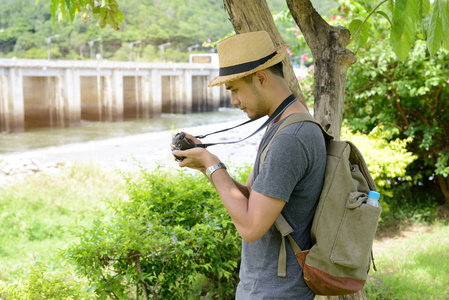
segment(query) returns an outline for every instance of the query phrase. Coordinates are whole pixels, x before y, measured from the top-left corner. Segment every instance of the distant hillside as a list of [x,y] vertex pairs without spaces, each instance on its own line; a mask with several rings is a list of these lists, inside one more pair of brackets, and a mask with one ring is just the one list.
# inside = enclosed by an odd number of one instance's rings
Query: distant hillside
[[[47,58],[47,45],[46,38],[58,35],[60,36],[51,38],[50,51],[52,59],[90,59],[91,53],[94,58],[100,55],[105,59],[112,60],[126,60],[130,59],[144,61],[158,61],[162,59],[172,61],[188,61],[188,47],[199,45],[190,50],[201,52],[210,51],[210,48],[201,48],[202,43],[208,39],[217,40],[233,30],[232,26],[220,0],[119,0],[120,8],[124,13],[125,19],[118,32],[110,28],[101,29],[92,21],[85,23],[78,15],[72,24],[67,19],[57,23],[53,30],[49,6],[50,0],[39,0],[38,4],[33,0],[0,0],[0,57],[36,58],[43,59]],[[277,24],[286,42],[291,44],[295,42],[295,36],[286,29],[296,26],[293,22],[289,24]],[[286,8],[285,0],[269,0],[268,3],[273,13],[278,13]],[[323,7],[330,7],[331,1],[313,1],[319,3]],[[167,43],[171,44],[165,47],[163,57],[158,46]],[[92,48],[87,43],[98,38],[102,40],[94,42]],[[134,44],[131,49],[129,42],[142,41]]]

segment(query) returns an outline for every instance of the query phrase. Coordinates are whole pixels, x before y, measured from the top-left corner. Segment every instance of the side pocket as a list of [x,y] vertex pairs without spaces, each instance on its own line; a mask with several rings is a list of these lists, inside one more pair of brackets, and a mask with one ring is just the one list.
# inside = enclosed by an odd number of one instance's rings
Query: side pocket
[[355,207],[349,203],[348,204],[342,222],[338,231],[334,246],[331,252],[330,259],[333,263],[341,265],[350,268],[361,268],[366,267],[369,263],[369,259],[373,241],[377,228],[379,217],[381,213],[381,209],[380,208],[365,204],[361,204]]

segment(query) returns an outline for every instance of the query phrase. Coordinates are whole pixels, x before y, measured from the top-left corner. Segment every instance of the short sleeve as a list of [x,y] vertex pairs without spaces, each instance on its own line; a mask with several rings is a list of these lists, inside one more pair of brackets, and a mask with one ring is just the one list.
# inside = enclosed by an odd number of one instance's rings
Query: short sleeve
[[295,187],[307,172],[310,160],[305,145],[295,135],[282,132],[275,136],[267,152],[266,158],[261,169],[252,186],[252,189],[264,195],[276,198],[288,202],[289,199]]

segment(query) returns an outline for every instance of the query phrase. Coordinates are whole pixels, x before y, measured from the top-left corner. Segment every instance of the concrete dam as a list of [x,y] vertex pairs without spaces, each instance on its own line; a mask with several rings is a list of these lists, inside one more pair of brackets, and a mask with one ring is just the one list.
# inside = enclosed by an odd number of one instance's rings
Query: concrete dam
[[207,87],[208,82],[218,75],[218,65],[210,63],[157,63],[135,62],[43,60],[11,59],[0,59],[0,132],[20,132],[32,127],[66,127],[79,126],[81,120],[102,121],[121,121],[127,118],[158,118],[163,113],[171,113],[188,114],[198,112],[216,111],[220,107],[230,107],[230,94],[223,86],[210,88]]

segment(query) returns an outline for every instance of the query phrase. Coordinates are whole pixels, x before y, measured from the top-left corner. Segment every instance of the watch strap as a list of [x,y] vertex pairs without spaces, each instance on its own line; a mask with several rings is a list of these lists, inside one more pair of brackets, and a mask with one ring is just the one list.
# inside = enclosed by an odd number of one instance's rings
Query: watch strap
[[220,162],[217,163],[211,166],[206,169],[206,176],[211,179],[212,174],[216,171],[220,169],[227,169],[224,163]]

